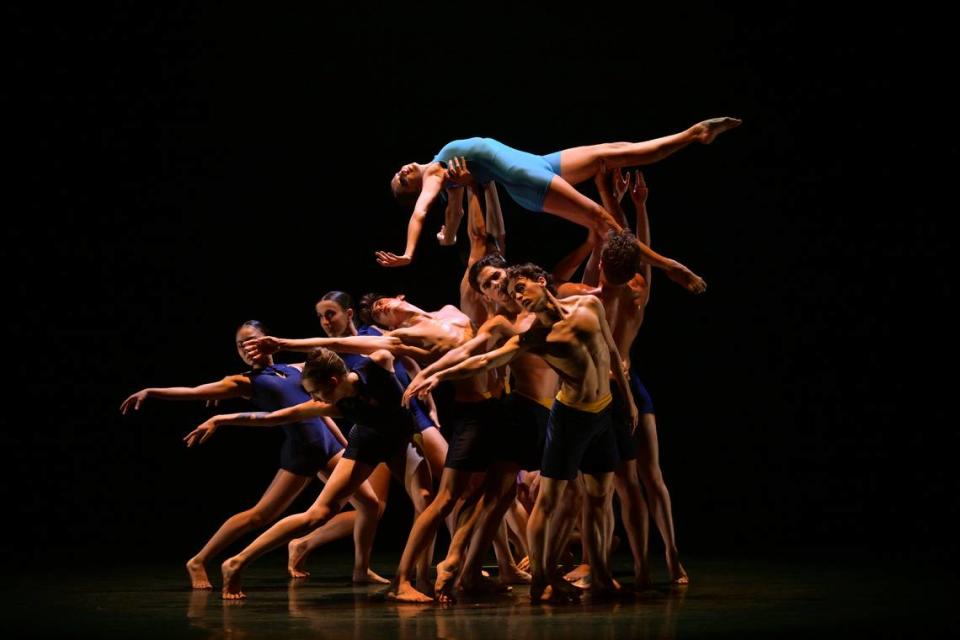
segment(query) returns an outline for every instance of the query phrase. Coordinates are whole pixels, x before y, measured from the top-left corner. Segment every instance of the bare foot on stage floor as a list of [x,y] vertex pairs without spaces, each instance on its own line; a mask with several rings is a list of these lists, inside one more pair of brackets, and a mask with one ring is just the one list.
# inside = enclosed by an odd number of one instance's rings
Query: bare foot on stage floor
[[305,570],[304,565],[307,550],[307,543],[302,539],[293,539],[288,545],[288,571],[291,577],[296,578],[305,578],[311,574]]
[[242,567],[240,561],[234,558],[230,558],[222,563],[221,568],[223,577],[222,598],[226,600],[235,600],[247,598],[242,591],[240,570]]
[[213,587],[208,577],[203,563],[195,558],[191,558],[186,564],[186,568],[190,577],[192,589],[201,590],[211,590]]
[[400,602],[415,603],[429,603],[433,602],[433,598],[419,591],[408,581],[398,582],[387,591],[386,596],[389,600]]
[[373,570],[368,569],[365,574],[362,573],[358,575],[355,571],[351,581],[355,584],[390,584],[390,581],[377,574]]

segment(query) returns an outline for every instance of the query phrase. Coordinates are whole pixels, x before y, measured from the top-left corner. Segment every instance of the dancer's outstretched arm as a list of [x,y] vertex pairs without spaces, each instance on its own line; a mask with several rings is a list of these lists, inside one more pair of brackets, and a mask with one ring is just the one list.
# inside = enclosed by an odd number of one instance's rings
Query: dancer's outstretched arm
[[424,394],[430,391],[443,381],[448,380],[466,378],[494,369],[504,366],[530,348],[521,342],[522,334],[511,337],[503,346],[488,352],[472,356],[454,366],[435,372],[424,380],[418,392],[420,394]]
[[312,400],[303,403],[271,412],[253,412],[226,414],[217,415],[210,418],[188,434],[184,439],[188,447],[196,444],[205,442],[219,427],[229,425],[259,427],[275,427],[317,417],[327,418],[340,415],[335,405]]
[[262,354],[271,354],[281,351],[294,351],[307,352],[322,347],[338,352],[360,354],[369,354],[379,350],[386,350],[398,356],[425,357],[431,353],[424,349],[406,344],[398,337],[386,334],[378,336],[364,336],[322,337],[298,339],[279,338],[272,336],[264,336],[248,340],[243,343],[244,350],[250,357],[255,358]]
[[406,406],[414,395],[420,395],[428,378],[438,372],[459,364],[471,357],[489,350],[490,341],[495,339],[501,341],[518,334],[510,322],[504,317],[498,315],[490,318],[478,329],[476,335],[468,341],[444,354],[440,359],[421,370],[412,380],[405,391],[403,401]]
[[250,384],[248,377],[241,375],[230,375],[219,381],[204,384],[193,387],[145,388],[129,396],[121,405],[120,410],[124,414],[131,410],[138,410],[144,401],[149,398],[168,400],[193,401],[202,400],[209,401],[249,396]]
[[390,252],[376,251],[377,262],[382,266],[391,267],[399,267],[408,265],[412,262],[417,243],[421,234],[424,221],[430,207],[448,181],[460,186],[470,182],[470,177],[464,158],[455,158],[448,161],[449,169],[445,169],[438,163],[431,163],[425,168],[420,193],[414,206],[414,210],[408,223],[407,238],[406,246],[403,254],[399,256]]

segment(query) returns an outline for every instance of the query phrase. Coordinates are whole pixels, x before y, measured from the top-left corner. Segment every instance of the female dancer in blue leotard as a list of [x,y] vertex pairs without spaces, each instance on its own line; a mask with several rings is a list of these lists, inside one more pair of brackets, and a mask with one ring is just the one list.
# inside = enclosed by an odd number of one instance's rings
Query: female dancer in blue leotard
[[[325,334],[330,337],[344,337],[354,335],[383,335],[376,327],[364,325],[358,328],[354,322],[355,312],[351,295],[341,291],[330,291],[322,296],[316,305],[316,313]],[[429,465],[432,477],[439,478],[442,472],[447,450],[447,442],[439,431],[435,407],[431,403],[414,404],[410,408],[420,439],[421,448],[425,459]],[[289,571],[293,577],[305,577],[309,575],[304,569],[303,564],[307,556],[316,548],[330,541],[331,533],[329,524],[303,537],[292,540],[288,545],[289,557]],[[381,501],[381,509],[385,508],[389,490],[390,471],[380,464],[368,479]],[[405,366],[399,358],[394,362],[395,375],[405,387],[409,383],[412,375],[407,369],[412,366],[414,375],[419,372],[419,366],[410,359]],[[411,496],[420,491],[418,483],[424,475],[409,467],[403,482]],[[348,353],[338,353],[348,368],[353,369],[361,365],[368,356]],[[337,420],[342,430],[347,432],[352,424]]]
[[[282,425],[286,436],[281,453],[280,468],[267,490],[254,507],[228,518],[198,553],[186,563],[193,589],[212,589],[205,567],[207,562],[244,534],[272,523],[309,484],[315,474],[326,480],[342,456],[346,440],[333,423],[321,418],[313,418]],[[274,364],[272,356],[261,354],[251,357],[240,347],[244,341],[264,335],[263,325],[253,319],[241,325],[236,334],[237,353],[252,370],[244,374],[228,376],[217,382],[191,387],[146,388],[128,397],[121,406],[121,411],[138,410],[146,399],[185,400],[216,400],[241,397],[247,398],[262,411],[272,411],[310,401],[310,397],[301,385],[301,365]],[[369,570],[370,549],[379,516],[379,501],[371,485],[365,481],[350,501],[357,510],[338,514],[325,528],[339,535],[328,536],[328,540],[347,535],[357,527],[355,539],[366,541],[358,547],[353,578],[355,582],[388,582]]]
[[[451,142],[428,164],[411,163],[404,166],[392,177],[391,186],[396,196],[418,195],[408,227],[406,248],[402,255],[381,251],[376,254],[379,264],[390,267],[404,266],[411,263],[428,208],[443,189],[452,189],[472,181],[483,182],[496,181],[520,204],[528,209],[550,213],[592,229],[602,238],[609,229],[621,230],[621,226],[608,211],[576,190],[573,186],[595,177],[602,170],[649,164],[660,160],[693,142],[710,144],[718,134],[741,124],[737,118],[716,118],[701,122],[680,133],[644,142],[619,142],[570,148],[544,156],[519,151],[489,138],[473,138]],[[682,264],[658,254],[641,244],[643,260],[652,265],[664,269],[669,277],[692,292],[699,293],[705,289],[705,282]],[[449,236],[455,232],[462,211],[448,207],[444,230]]]

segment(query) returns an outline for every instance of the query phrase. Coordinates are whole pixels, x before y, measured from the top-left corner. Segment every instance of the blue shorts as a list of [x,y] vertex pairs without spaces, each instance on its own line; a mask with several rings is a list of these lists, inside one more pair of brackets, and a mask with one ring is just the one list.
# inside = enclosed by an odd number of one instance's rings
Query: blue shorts
[[319,442],[307,442],[293,437],[287,436],[282,444],[280,458],[280,468],[300,476],[314,476],[320,471],[325,469],[329,460],[336,454],[344,449],[340,442],[330,434],[330,438],[325,438]]
[[516,463],[521,469],[529,471],[540,469],[543,453],[550,411],[538,402],[514,392],[506,396],[503,402],[503,412],[504,428],[501,433],[501,441],[498,447],[498,459]]
[[629,379],[634,400],[640,415],[647,414],[651,414],[655,413],[651,396],[636,372],[631,370]]
[[349,431],[348,444],[342,457],[375,466],[383,462],[388,462],[399,456],[404,456],[410,441],[410,434],[399,430],[385,433],[375,428],[359,424],[355,424]]
[[578,410],[555,400],[550,413],[541,470],[541,476],[569,481],[576,477],[578,470],[591,475],[613,472],[618,464],[617,445],[612,425],[613,402],[597,413]]
[[499,429],[503,420],[500,399],[492,398],[477,402],[455,402],[453,419],[445,422],[448,427],[448,451],[444,464],[445,468],[474,472],[485,471],[489,468],[494,460],[497,447],[501,446]]

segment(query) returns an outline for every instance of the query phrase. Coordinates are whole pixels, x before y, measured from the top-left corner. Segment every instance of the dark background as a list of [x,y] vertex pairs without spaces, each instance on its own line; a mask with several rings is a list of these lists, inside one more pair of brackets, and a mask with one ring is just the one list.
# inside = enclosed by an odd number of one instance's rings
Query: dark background
[[[456,301],[464,250],[436,247],[439,211],[430,217],[413,267],[385,271],[373,261],[374,249],[402,250],[407,213],[392,200],[386,183],[401,163],[428,160],[450,139],[482,135],[540,154],[580,144],[658,137],[714,115],[741,116],[743,127],[646,169],[654,247],[702,273],[711,286],[703,297],[691,297],[659,274],[635,356],[656,402],[663,468],[673,497],[680,550],[700,554],[830,548],[956,553],[946,522],[957,515],[952,459],[958,439],[945,410],[953,393],[952,284],[945,269],[955,203],[933,197],[956,157],[956,128],[941,93],[950,72],[937,16],[906,12],[853,15],[791,3],[769,10],[630,8],[598,3],[575,10],[440,5],[421,21],[413,5],[383,11],[355,3],[335,8],[153,8],[131,4],[51,15],[8,9],[7,24],[17,30],[8,126],[14,145],[4,244],[7,336],[4,505],[7,511],[3,550],[9,562],[126,562],[132,554],[182,562],[233,512],[253,505],[277,469],[279,433],[226,428],[200,449],[186,450],[180,439],[210,412],[190,404],[149,402],[137,416],[120,417],[120,401],[142,387],[202,383],[245,369],[233,350],[233,331],[244,319],[259,318],[283,336],[318,335],[312,303],[327,290],[402,292],[426,310]],[[551,265],[581,240],[583,231],[556,218],[524,212],[503,193],[510,257]],[[376,547],[399,551],[408,530],[410,509],[396,489]]]

